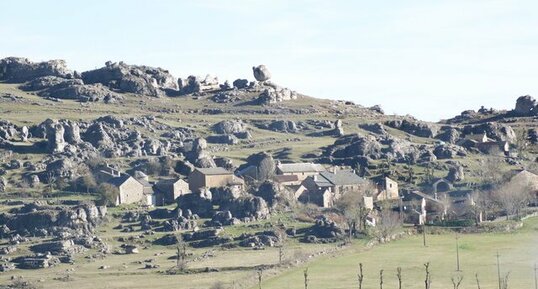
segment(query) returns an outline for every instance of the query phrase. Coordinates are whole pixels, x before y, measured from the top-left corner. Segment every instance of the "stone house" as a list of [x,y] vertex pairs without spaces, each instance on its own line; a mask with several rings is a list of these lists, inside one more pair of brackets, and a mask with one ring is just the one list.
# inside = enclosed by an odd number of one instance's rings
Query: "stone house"
[[169,204],[174,202],[179,196],[191,193],[189,187],[189,183],[182,179],[168,179],[160,180],[156,183],[154,187],[156,192],[157,200],[157,204],[161,205],[162,204]]
[[192,192],[197,192],[203,188],[230,187],[233,189],[243,189],[244,185],[244,181],[240,178],[235,176],[234,173],[229,171],[224,168],[220,167],[214,168],[197,168],[190,174],[188,178],[189,188]]
[[365,181],[365,180],[357,175],[354,170],[335,170],[332,172],[320,172],[319,175],[313,175],[308,177],[302,182],[302,186],[305,188],[300,195],[295,194],[299,201],[307,203],[313,203],[323,207],[332,207],[337,200],[346,192],[358,191],[360,187]]
[[384,177],[378,181],[377,184],[377,190],[378,192],[375,197],[376,201],[393,200],[398,200],[400,196],[399,197],[399,192],[398,183],[395,181],[387,177]]
[[118,189],[118,195],[115,203],[116,205],[137,203],[146,202],[144,191],[144,185],[129,175],[125,174],[121,174],[120,176],[110,178],[107,182],[113,186]]
[[312,163],[292,163],[284,164],[278,161],[276,168],[276,175],[293,175],[297,176],[299,182],[301,182],[307,178],[307,177],[317,175],[327,170],[320,164]]

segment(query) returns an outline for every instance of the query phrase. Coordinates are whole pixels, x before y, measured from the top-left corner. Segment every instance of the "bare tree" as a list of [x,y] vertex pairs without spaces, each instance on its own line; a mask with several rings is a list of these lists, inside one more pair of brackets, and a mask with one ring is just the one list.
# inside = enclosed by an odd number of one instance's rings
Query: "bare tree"
[[183,239],[182,235],[178,232],[176,235],[176,242],[177,244],[176,249],[177,253],[176,258],[176,266],[179,270],[183,271],[187,268],[187,264],[186,257],[187,256],[186,249],[186,243]]
[[304,271],[303,273],[304,277],[304,289],[308,289],[308,280],[309,282],[308,275],[308,266]]
[[119,193],[119,189],[114,186],[110,184],[106,183],[99,184],[98,191],[101,197],[100,201],[105,205],[109,206],[113,206],[117,204],[116,203]]
[[397,267],[397,274],[396,274],[398,281],[398,289],[402,289],[402,269],[401,267]]
[[362,289],[362,285],[364,277],[363,272],[363,264],[361,263],[359,263],[359,268],[357,276],[358,276],[358,288],[361,289]]
[[480,169],[478,177],[479,178],[483,188],[488,189],[494,189],[500,185],[505,180],[505,176],[503,172],[499,168],[499,157],[489,156],[484,159],[480,161]]
[[481,289],[480,283],[478,275],[478,273],[476,273],[475,276],[476,283],[477,285],[477,289]]
[[390,236],[396,232],[398,228],[401,228],[402,224],[400,219],[397,213],[389,209],[391,208],[382,208],[379,214],[378,222],[376,224],[374,231],[375,236],[380,240],[387,240]]
[[461,275],[456,275],[458,276],[453,276],[451,277],[451,281],[453,285],[453,287],[454,289],[458,289],[463,279],[463,276]]
[[425,270],[426,276],[425,274],[425,279],[424,284],[425,282],[425,289],[431,289],[431,276],[429,270],[430,263],[428,262],[424,264]]
[[345,192],[335,203],[335,207],[341,212],[345,219],[349,230],[349,238],[351,239],[354,231],[359,230],[364,230],[365,228],[366,218],[371,210],[365,207],[364,197],[371,197],[376,191],[376,186],[372,182],[368,181],[363,184],[361,184],[357,190],[349,191]]
[[508,289],[508,284],[510,272],[508,272],[501,281],[501,289]]
[[259,268],[261,269],[258,269],[257,273],[258,279],[258,285],[259,289],[262,289],[262,284],[263,272],[263,268]]
[[380,289],[383,289],[383,274],[384,270],[382,268],[379,273],[380,281]]
[[527,206],[530,200],[530,196],[531,188],[529,182],[510,181],[494,192],[493,196],[495,201],[502,210],[506,213],[507,219],[511,216],[515,215],[517,219],[519,219],[521,210]]

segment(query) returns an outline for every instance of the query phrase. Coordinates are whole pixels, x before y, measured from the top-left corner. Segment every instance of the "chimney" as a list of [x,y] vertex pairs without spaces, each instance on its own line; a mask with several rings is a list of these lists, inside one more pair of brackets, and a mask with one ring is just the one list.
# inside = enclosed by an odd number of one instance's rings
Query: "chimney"
[[318,180],[318,176],[317,175],[313,175],[313,180],[316,181]]
[[337,166],[333,166],[332,171],[333,174],[336,174],[337,168]]

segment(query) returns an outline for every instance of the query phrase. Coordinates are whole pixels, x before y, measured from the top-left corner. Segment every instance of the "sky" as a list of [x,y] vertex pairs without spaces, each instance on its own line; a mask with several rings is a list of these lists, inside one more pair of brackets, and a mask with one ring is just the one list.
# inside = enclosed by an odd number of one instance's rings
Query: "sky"
[[48,1],[2,0],[0,4],[0,57],[19,56],[34,60],[65,59],[71,69],[82,71],[101,67],[108,60],[162,67],[169,70],[177,77],[216,75],[221,81],[242,78],[253,80],[252,65],[264,64],[272,71],[273,82],[313,97],[349,100],[365,106],[380,104],[387,114],[412,115],[420,119],[434,121],[454,116],[467,109],[479,109],[482,105],[499,109],[512,109],[518,96],[529,94],[538,97],[538,1],[457,0],[391,1],[241,0],[203,0],[181,1],[166,0],[138,1],[134,0]]

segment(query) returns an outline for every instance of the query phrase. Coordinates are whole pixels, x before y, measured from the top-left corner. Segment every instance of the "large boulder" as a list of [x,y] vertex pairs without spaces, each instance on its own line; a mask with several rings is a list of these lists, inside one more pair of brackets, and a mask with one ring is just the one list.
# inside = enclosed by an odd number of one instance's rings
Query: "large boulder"
[[47,143],[48,143],[47,147],[49,152],[53,153],[57,153],[62,152],[67,144],[65,141],[64,136],[65,130],[63,126],[56,121],[48,120],[47,123],[48,123],[46,135],[47,135]]
[[455,144],[460,138],[460,132],[456,129],[451,127],[449,128],[448,128],[441,133],[436,136],[437,139],[441,140],[450,144]]
[[488,137],[493,139],[497,141],[507,141],[512,143],[516,142],[517,137],[514,131],[510,125],[503,124],[496,122],[489,122],[475,125],[468,125],[463,128],[462,132],[467,135],[472,134],[483,134],[485,133]]
[[213,127],[213,131],[216,133],[221,134],[230,134],[243,133],[247,131],[247,125],[241,120],[225,120],[215,124]]
[[6,179],[2,176],[0,176],[0,193],[2,193],[6,192],[7,186],[8,188],[8,183]]
[[252,67],[253,71],[254,78],[258,81],[263,82],[268,80],[271,78],[271,74],[267,67],[264,65],[260,65]]
[[524,95],[526,96],[521,96],[517,99],[515,108],[513,111],[514,114],[521,116],[529,116],[536,115],[538,112],[536,100],[531,96],[529,95]]
[[448,175],[446,177],[447,180],[451,182],[463,181],[464,179],[464,170],[462,165],[456,163],[452,166],[449,169]]
[[268,217],[270,213],[269,209],[266,202],[263,198],[259,197],[250,196],[246,196],[231,200],[221,205],[221,210],[226,210],[231,212],[233,216],[239,218],[260,219],[264,219]]
[[13,83],[20,83],[44,76],[56,76],[65,78],[69,78],[72,76],[72,72],[68,70],[64,60],[53,60],[42,62],[33,62],[25,58],[13,57],[9,57],[0,60],[0,80],[1,80]]
[[410,134],[415,135],[420,137],[433,138],[437,132],[437,128],[433,125],[423,122],[417,121],[410,119],[406,119],[402,120],[397,120],[387,121],[386,124],[390,127],[401,130]]
[[298,97],[296,92],[289,89],[276,86],[270,87],[265,88],[258,98],[257,102],[262,105],[269,104],[273,104],[278,103],[283,101],[294,100]]
[[89,71],[83,72],[82,77],[84,83],[91,84],[99,83],[122,92],[133,93],[158,97],[163,95],[168,91],[178,91],[178,85],[176,79],[167,70],[146,66],[129,65],[122,62],[117,63],[113,63],[109,61],[101,68]]

